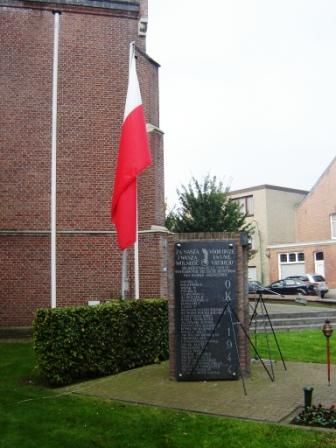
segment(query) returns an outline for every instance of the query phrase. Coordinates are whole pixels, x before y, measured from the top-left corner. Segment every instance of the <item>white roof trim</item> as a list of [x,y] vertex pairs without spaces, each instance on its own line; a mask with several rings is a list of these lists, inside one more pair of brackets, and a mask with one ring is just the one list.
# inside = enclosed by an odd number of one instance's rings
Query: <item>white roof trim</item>
[[336,245],[336,240],[322,240],[318,241],[300,242],[287,243],[270,245],[267,245],[267,249],[281,249],[297,247],[305,247],[323,245]]

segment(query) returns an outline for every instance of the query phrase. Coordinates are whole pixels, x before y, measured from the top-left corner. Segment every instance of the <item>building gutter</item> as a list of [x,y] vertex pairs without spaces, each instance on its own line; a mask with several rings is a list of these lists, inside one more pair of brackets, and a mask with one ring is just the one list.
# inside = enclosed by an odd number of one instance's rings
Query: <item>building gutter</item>
[[336,245],[336,239],[332,240],[323,240],[304,242],[298,242],[269,245],[267,245],[267,249],[281,249],[297,247],[322,246],[320,245]]

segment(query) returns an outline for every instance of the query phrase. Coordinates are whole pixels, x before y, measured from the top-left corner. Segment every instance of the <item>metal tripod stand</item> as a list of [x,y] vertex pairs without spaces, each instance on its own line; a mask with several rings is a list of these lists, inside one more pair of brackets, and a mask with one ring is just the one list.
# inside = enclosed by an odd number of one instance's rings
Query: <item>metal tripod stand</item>
[[274,377],[273,366],[271,373],[265,363],[259,354],[256,346],[250,337],[248,332],[240,320],[237,314],[232,305],[230,300],[226,300],[222,311],[218,318],[216,323],[202,350],[201,351],[192,367],[190,372],[190,376],[192,376],[200,361],[207,347],[214,335],[220,323],[226,314],[228,315],[230,324],[233,331],[233,335],[234,345],[236,351],[238,362],[238,367],[243,386],[244,394],[247,395],[247,391],[244,376],[241,368],[241,364],[238,345],[237,336],[235,329],[238,326],[243,332],[245,336],[254,350],[257,357],[260,361],[263,367],[267,373],[271,381],[274,381]]
[[[268,323],[269,327],[270,328],[280,356],[284,369],[287,370],[287,369],[280,347],[274,328],[262,295],[262,292],[259,292],[258,298],[255,304],[253,311],[251,315],[249,326],[251,327],[253,320],[255,324],[254,329],[255,348],[257,346],[257,322],[256,318],[259,316],[258,309],[262,312],[260,314],[263,318],[262,322],[263,324],[264,332],[266,336],[266,342],[268,350],[269,357],[273,381],[275,377],[271,352],[266,324]],[[276,293],[272,290],[272,294],[281,295]],[[256,353],[258,358],[260,359],[260,355]]]

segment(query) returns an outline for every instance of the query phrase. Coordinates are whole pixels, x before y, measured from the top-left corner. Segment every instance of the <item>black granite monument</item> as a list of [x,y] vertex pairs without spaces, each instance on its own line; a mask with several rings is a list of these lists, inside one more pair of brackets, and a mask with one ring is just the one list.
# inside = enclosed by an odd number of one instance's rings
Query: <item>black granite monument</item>
[[235,310],[236,310],[237,240],[201,240],[199,241],[184,241],[175,243],[174,252],[175,326],[176,379],[180,381],[187,380],[203,380],[238,379],[240,375],[238,329]]

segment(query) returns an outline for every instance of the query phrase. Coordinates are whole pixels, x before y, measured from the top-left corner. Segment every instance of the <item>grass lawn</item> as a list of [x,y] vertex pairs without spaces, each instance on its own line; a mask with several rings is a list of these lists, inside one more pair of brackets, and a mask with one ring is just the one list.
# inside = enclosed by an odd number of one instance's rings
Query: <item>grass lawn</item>
[[[321,330],[312,329],[314,330],[277,332],[276,335],[281,351],[285,360],[292,361],[322,363],[326,363],[326,339]],[[269,358],[269,346],[271,355],[273,359],[281,359],[272,333],[267,334],[257,334],[256,340],[252,332],[250,336],[254,344],[256,343],[258,352],[262,358]],[[334,341],[336,335],[336,331],[334,336],[330,337],[330,345],[331,363],[336,364],[336,344]],[[251,356],[253,355],[253,351],[251,348]]]
[[[62,395],[55,389],[48,389],[38,384],[34,370],[34,357],[31,344],[23,343],[0,343],[0,448],[63,447],[79,448],[94,447],[144,447],[148,448],[181,447],[270,448],[290,447],[321,448],[336,447],[336,434],[246,421],[143,406],[130,405],[75,395]],[[294,341],[298,333],[287,333],[286,337],[292,337]]]

